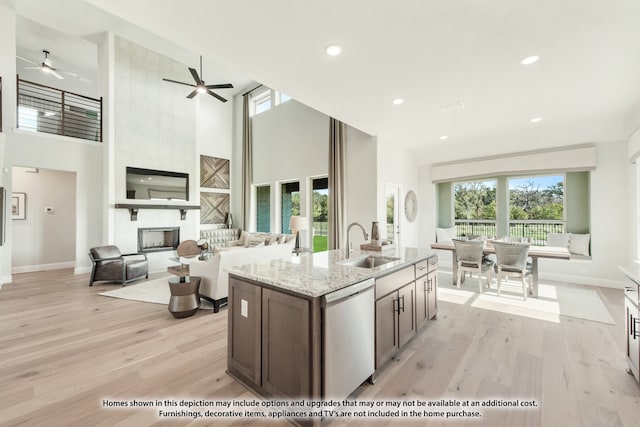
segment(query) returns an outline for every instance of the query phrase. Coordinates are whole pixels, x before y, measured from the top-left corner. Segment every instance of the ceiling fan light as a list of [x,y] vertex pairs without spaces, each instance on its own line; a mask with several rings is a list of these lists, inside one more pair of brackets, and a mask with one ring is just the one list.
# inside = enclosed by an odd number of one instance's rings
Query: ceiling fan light
[[52,72],[51,71],[51,70],[48,66],[44,65],[41,68],[43,72],[48,73]]
[[207,91],[206,87],[202,85],[198,85],[196,89],[197,92],[201,94],[203,94],[207,92]]

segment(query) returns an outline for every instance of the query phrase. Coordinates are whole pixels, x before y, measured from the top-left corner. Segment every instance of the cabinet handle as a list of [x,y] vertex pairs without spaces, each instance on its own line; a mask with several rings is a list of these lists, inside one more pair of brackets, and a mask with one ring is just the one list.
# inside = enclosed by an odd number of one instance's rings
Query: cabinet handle
[[425,291],[430,293],[431,291],[431,279],[429,278],[424,282],[425,286]]
[[401,308],[403,313],[405,310],[405,301],[404,296],[403,294],[400,298],[402,299],[402,306]]
[[[397,299],[393,299],[393,311],[396,312],[400,313],[400,309],[399,298]],[[397,308],[395,307],[397,306]],[[397,302],[397,305],[396,304]]]
[[640,318],[633,319],[633,316],[631,316],[632,320],[633,330],[633,339],[640,338],[640,334],[638,330],[638,326],[640,323]]

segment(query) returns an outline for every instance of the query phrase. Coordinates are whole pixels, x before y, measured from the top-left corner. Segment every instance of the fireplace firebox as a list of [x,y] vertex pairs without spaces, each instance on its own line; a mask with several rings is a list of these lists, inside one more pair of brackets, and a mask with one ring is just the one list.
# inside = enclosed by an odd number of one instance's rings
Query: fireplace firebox
[[153,228],[138,228],[138,248],[139,252],[152,252],[169,251],[177,249],[180,239],[179,237],[180,227],[155,227]]

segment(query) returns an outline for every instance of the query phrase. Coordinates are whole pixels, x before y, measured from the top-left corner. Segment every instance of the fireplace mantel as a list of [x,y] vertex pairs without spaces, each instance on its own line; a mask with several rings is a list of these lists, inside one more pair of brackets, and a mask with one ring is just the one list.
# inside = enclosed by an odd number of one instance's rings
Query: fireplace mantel
[[186,217],[187,210],[200,209],[200,205],[171,205],[167,204],[163,205],[155,204],[122,204],[118,203],[120,204],[115,204],[115,208],[120,209],[128,209],[130,213],[131,217],[131,221],[137,221],[137,217],[139,209],[162,209],[166,210],[171,209],[180,210],[180,219],[185,221]]

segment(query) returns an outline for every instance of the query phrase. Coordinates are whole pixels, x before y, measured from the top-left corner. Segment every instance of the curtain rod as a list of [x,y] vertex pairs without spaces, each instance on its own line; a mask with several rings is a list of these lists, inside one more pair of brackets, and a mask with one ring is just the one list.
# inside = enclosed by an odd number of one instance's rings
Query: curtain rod
[[242,96],[244,96],[263,86],[263,84],[259,84],[259,85],[252,89],[242,94]]

